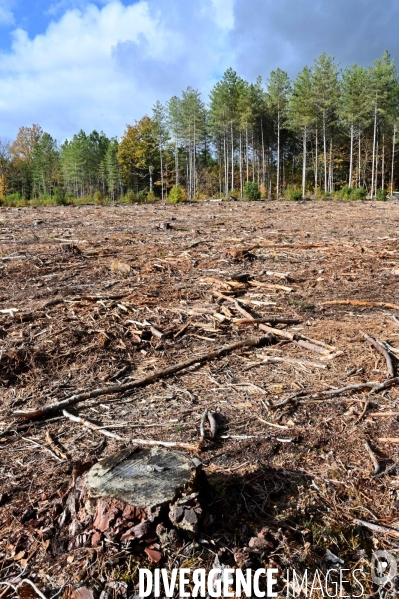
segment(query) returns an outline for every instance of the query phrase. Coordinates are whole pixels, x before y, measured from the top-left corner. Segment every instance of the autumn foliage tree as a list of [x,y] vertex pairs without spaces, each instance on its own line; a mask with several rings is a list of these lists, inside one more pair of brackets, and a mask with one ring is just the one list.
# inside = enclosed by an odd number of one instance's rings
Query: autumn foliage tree
[[158,145],[155,136],[154,122],[150,117],[144,116],[140,121],[136,121],[134,126],[128,125],[124,135],[120,142],[117,155],[123,177],[128,184],[132,184],[137,177],[145,178],[149,176],[149,189],[151,194],[153,191],[153,176],[154,170],[158,162]]

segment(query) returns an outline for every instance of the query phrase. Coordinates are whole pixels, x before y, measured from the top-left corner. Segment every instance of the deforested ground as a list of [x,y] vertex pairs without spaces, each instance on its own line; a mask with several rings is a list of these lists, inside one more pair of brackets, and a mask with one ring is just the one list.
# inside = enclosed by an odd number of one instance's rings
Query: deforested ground
[[[16,587],[22,579],[30,579],[48,598],[61,589],[60,597],[83,585],[95,596],[104,591],[103,597],[132,596],[139,566],[151,567],[148,546],[161,555],[160,567],[210,567],[216,562],[234,567],[323,568],[342,562],[345,568],[364,567],[367,593],[374,592],[369,577],[371,550],[399,548],[399,384],[394,379],[399,372],[399,202],[258,202],[205,202],[177,205],[163,204],[2,209],[0,213],[0,507],[0,579]],[[73,513],[65,514],[66,497],[76,476],[98,460],[134,443],[145,445],[146,440],[176,443],[175,449],[200,459],[210,486],[200,531],[194,538],[182,532],[164,544],[152,536],[123,543],[116,539],[115,529],[97,534],[90,522],[84,528],[72,527]],[[246,339],[256,339],[254,344],[230,350],[139,387],[106,393],[106,388],[133,382],[163,369]],[[71,405],[67,412],[101,428],[90,428],[65,416],[61,408],[41,416],[39,408],[99,387],[105,393]],[[218,428],[213,439],[207,424],[205,439],[200,439],[200,423],[206,408],[213,414]],[[12,586],[3,585],[0,594],[12,596]],[[279,587],[285,597],[283,576]],[[358,387],[327,394],[354,385]]]

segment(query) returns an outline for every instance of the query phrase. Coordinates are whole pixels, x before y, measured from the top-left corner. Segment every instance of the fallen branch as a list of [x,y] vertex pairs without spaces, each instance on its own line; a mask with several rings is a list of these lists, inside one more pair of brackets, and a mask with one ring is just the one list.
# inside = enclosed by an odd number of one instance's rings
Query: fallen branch
[[379,392],[380,391],[385,389],[391,385],[397,383],[399,383],[399,377],[396,377],[389,379],[380,384],[375,385],[370,394]]
[[92,422],[70,413],[64,409],[62,414],[67,418],[72,421],[80,424],[86,427],[97,431],[105,436],[111,437],[120,440],[124,439],[120,436],[107,430]]
[[130,442],[134,444],[147,445],[153,446],[158,445],[166,447],[182,448],[186,449],[190,449],[194,451],[198,451],[200,445],[194,445],[186,443],[178,442],[157,441],[153,440],[139,439],[131,439]]
[[370,307],[375,307],[390,308],[394,309],[399,310],[399,305],[394,304],[390,303],[380,302],[367,301],[349,300],[335,300],[333,301],[328,301],[321,304],[322,306],[345,305],[350,305]]
[[387,534],[394,537],[399,538],[399,530],[398,530],[391,528],[386,527],[355,518],[353,522],[358,525],[367,528],[372,531],[377,532],[384,534]]
[[[289,429],[289,427],[284,425],[279,425],[275,423],[270,422],[265,420],[260,417],[257,417],[258,420],[268,426],[273,427],[280,429]],[[275,407],[275,406],[276,405],[272,406]]]
[[285,286],[277,284],[272,284],[255,281],[248,281],[248,285],[256,287],[260,287],[273,290],[282,290],[289,293],[293,290],[291,289],[293,288]]
[[303,320],[296,318],[291,318],[270,316],[270,317],[265,316],[261,318],[249,318],[233,320],[233,324],[237,325],[252,324],[257,324],[268,323],[272,325],[275,324],[285,324],[289,325],[296,324],[300,324]]
[[365,448],[371,459],[374,466],[374,470],[373,474],[375,475],[379,474],[381,467],[375,454],[371,448],[368,442],[366,440],[365,444]]
[[39,417],[59,411],[86,400],[106,395],[124,392],[136,388],[145,386],[159,379],[168,377],[178,372],[196,364],[202,364],[218,358],[235,350],[247,347],[256,347],[260,345],[269,338],[265,336],[261,336],[242,340],[201,355],[195,356],[187,361],[178,363],[162,370],[157,371],[140,379],[127,383],[100,388],[70,396],[64,400],[35,409],[29,410],[17,410],[12,413],[15,416],[30,419]]
[[360,330],[360,332],[363,336],[379,353],[383,355],[386,361],[388,372],[388,376],[393,377],[395,376],[394,368],[392,362],[391,358],[388,352],[380,342],[364,332]]

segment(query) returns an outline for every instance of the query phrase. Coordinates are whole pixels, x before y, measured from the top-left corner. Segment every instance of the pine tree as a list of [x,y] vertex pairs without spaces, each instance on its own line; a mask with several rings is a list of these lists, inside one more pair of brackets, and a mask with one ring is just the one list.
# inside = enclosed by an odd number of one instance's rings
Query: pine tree
[[300,132],[302,139],[302,149],[303,153],[302,160],[302,194],[305,198],[306,188],[306,166],[308,137],[312,126],[315,122],[316,118],[314,108],[314,93],[312,72],[310,68],[305,66],[293,83],[293,87],[288,109],[288,121],[292,130],[296,132]]
[[281,129],[285,124],[287,114],[289,99],[289,95],[291,90],[291,86],[288,74],[284,71],[278,69],[271,72],[267,85],[267,107],[274,122],[277,130],[277,171],[276,194],[277,199],[279,198],[280,186],[280,137]]

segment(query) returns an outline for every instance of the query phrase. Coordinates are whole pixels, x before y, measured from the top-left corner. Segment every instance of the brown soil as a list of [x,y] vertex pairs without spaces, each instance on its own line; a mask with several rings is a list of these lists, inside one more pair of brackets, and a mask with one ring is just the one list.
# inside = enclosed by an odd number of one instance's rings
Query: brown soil
[[[388,474],[373,479],[374,466],[365,446],[367,440],[383,471],[399,461],[399,444],[380,440],[399,437],[398,415],[373,416],[383,412],[399,412],[399,386],[392,385],[371,396],[368,389],[351,391],[329,398],[319,392],[367,381],[382,382],[388,378],[385,360],[364,338],[360,331],[398,347],[399,328],[392,308],[345,305],[322,306],[326,301],[341,300],[399,303],[399,202],[381,203],[204,202],[191,205],[44,207],[33,209],[3,209],[0,214],[0,310],[15,308],[14,315],[0,312],[0,475],[0,578],[13,582],[27,577],[50,596],[66,583],[96,585],[98,590],[118,580],[118,593],[130,594],[139,565],[148,566],[148,553],[138,546],[79,546],[56,542],[60,523],[53,503],[65,494],[78,470],[128,445],[131,439],[170,441],[198,446],[194,453],[202,460],[210,485],[207,511],[199,540],[184,536],[177,548],[162,549],[162,567],[209,567],[218,555],[220,563],[240,565],[262,563],[279,567],[323,567],[327,548],[344,560],[347,568],[362,563],[367,570],[372,549],[399,548],[393,529],[399,529],[399,477],[393,467]],[[233,321],[244,318],[234,302],[219,297],[214,291],[243,300],[238,305],[255,317],[298,317],[300,324],[274,326],[337,348],[314,352],[273,334],[264,346],[237,351],[135,390],[81,402],[69,411],[121,435],[122,441],[68,420],[60,413],[27,422],[12,413],[19,409],[38,408],[86,390],[129,381],[238,340],[265,334],[252,324],[237,324]],[[217,415],[218,434],[200,445],[200,420],[206,407]],[[390,534],[369,531],[356,518],[391,529]],[[251,285],[251,281],[290,287],[292,291]],[[265,357],[294,358],[302,362],[264,362]],[[250,275],[249,281],[237,286],[233,279],[242,274]],[[297,397],[280,409],[272,406],[293,395]],[[252,540],[258,535],[268,542],[258,544]],[[289,273],[282,278],[265,272]]]

